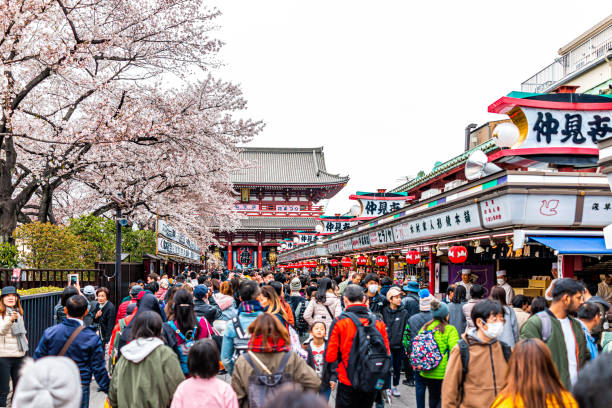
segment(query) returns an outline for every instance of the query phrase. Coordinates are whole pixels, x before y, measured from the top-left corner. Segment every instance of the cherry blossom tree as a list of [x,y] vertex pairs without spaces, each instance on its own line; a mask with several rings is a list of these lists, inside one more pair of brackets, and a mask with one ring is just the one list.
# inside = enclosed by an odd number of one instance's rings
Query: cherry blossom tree
[[76,211],[106,212],[111,195],[121,192],[126,199],[127,213],[144,223],[150,223],[153,213],[159,213],[183,225],[204,239],[208,238],[210,224],[232,229],[236,219],[229,209],[233,201],[229,173],[245,164],[240,162],[236,145],[248,141],[262,129],[262,122],[238,119],[247,104],[238,87],[206,76],[204,72],[213,64],[221,42],[209,36],[219,11],[208,9],[197,0],[151,0],[146,2],[117,0],[0,0],[0,85],[2,112],[0,123],[0,240],[8,240],[19,221],[56,221]]

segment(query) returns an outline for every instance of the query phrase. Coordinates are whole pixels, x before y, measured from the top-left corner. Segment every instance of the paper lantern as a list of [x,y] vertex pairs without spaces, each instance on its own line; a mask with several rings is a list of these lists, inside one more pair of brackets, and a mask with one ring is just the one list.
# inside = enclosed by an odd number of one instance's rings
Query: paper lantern
[[329,262],[330,266],[333,267],[338,267],[340,263],[337,259],[331,259]]
[[411,250],[407,252],[406,257],[406,262],[409,264],[413,265],[418,264],[421,258],[420,256],[420,252],[416,250]]
[[468,256],[468,252],[465,246],[453,246],[449,248],[448,253],[449,260],[454,263],[462,263],[466,261]]
[[356,261],[356,264],[359,266],[366,266],[367,264],[367,258],[364,256],[359,256]]
[[383,267],[388,265],[388,257],[383,255],[376,257],[376,265],[380,267]]
[[342,267],[348,268],[351,267],[352,263],[351,259],[348,257],[344,257],[343,259],[342,257],[341,263]]

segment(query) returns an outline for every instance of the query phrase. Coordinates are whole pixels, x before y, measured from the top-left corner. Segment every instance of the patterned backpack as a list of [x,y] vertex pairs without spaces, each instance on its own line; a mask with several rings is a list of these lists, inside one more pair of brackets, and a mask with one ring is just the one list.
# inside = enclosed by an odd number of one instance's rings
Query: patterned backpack
[[427,330],[423,328],[423,331],[415,336],[412,343],[412,351],[410,355],[410,363],[414,371],[430,371],[437,367],[443,359],[443,356],[435,339],[434,334],[438,329],[437,327],[432,330]]

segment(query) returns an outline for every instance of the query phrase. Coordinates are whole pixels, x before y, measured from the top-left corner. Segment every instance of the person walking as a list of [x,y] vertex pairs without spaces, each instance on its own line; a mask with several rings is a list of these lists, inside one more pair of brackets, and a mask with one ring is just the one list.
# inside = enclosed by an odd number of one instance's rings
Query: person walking
[[263,308],[259,301],[261,291],[257,282],[251,281],[246,281],[241,283],[238,290],[240,302],[237,316],[232,319],[228,324],[223,337],[221,353],[221,360],[224,367],[230,374],[232,374],[234,363],[239,355],[247,351],[250,336],[248,330],[251,323],[263,312]]
[[220,354],[214,341],[206,339],[197,342],[190,348],[188,363],[190,377],[179,384],[174,394],[170,408],[238,408],[239,406],[236,394],[230,384],[218,378]]
[[19,372],[23,363],[24,357],[29,348],[23,316],[23,310],[20,302],[20,298],[14,286],[5,286],[0,293],[0,407],[7,407],[7,397],[10,388],[8,384],[12,381],[14,390],[17,385],[19,377]]
[[581,324],[585,337],[586,342],[590,355],[590,360],[594,360],[599,354],[597,344],[591,333],[595,327],[599,324],[601,317],[599,308],[595,303],[585,302],[580,307],[577,314],[578,320]]
[[366,297],[361,287],[354,284],[349,284],[344,291],[344,297],[345,311],[332,325],[325,356],[326,362],[330,364],[337,363],[338,385],[336,397],[336,408],[370,408],[377,396],[377,392],[365,392],[353,388],[349,375],[349,364],[349,360],[353,361],[351,353],[358,329],[348,313],[354,315],[362,325],[374,324],[376,329],[380,333],[388,354],[390,354],[389,342],[386,327],[384,322],[375,318],[366,304]]
[[578,408],[578,404],[570,393],[563,385],[553,362],[550,351],[542,341],[538,339],[520,340],[515,347],[509,361],[505,384],[491,407],[492,408]]
[[515,296],[512,302],[512,306],[517,318],[518,325],[519,331],[525,322],[529,319],[530,315],[529,310],[530,306],[529,299],[524,295],[520,294]]
[[442,393],[441,408],[474,408],[489,407],[494,401],[503,386],[509,359],[511,352],[511,348],[497,340],[503,330],[503,311],[501,303],[486,299],[475,304],[471,312],[471,318],[475,324],[475,328],[468,328],[455,347],[451,350],[442,386]]
[[196,316],[192,295],[186,289],[179,289],[174,296],[174,319],[163,324],[162,337],[167,345],[175,351],[180,362],[184,374],[188,374],[188,349],[192,343],[200,339],[212,338],[214,331],[211,325],[205,317],[200,317]]
[[466,328],[474,328],[475,325],[471,318],[471,312],[475,305],[484,299],[486,295],[486,289],[482,286],[478,284],[473,284],[469,290],[468,301],[463,306],[463,312],[466,319],[467,324]]
[[381,316],[382,310],[387,303],[387,299],[379,293],[380,289],[380,279],[376,273],[370,273],[365,276],[362,283],[366,291],[367,301],[370,311]]
[[579,369],[591,358],[588,350],[584,333],[579,321],[570,316],[570,313],[576,313],[583,302],[583,296],[584,288],[580,282],[570,278],[564,278],[557,281],[552,292],[553,300],[549,308],[532,316],[523,326],[520,333],[520,339],[537,338],[543,340],[550,349],[553,361],[559,373],[564,386],[569,389],[576,381]]
[[177,387],[185,378],[175,354],[172,349],[165,345],[161,338],[162,328],[162,319],[158,313],[151,311],[145,311],[134,318],[132,326],[132,341],[121,348],[121,357],[116,364],[108,393],[108,401],[111,408],[121,408],[167,407],[170,403]]
[[75,362],[79,368],[81,377],[82,395],[81,408],[88,408],[92,373],[101,391],[107,393],[110,380],[105,365],[104,353],[100,337],[89,327],[84,327],[83,318],[88,312],[88,303],[84,296],[75,295],[67,299],[65,310],[67,317],[62,323],[46,329],[33,355],[34,360],[47,356],[66,356]]
[[193,299],[194,309],[197,316],[205,318],[209,323],[213,324],[215,320],[221,317],[222,312],[220,307],[213,305],[209,303],[208,298],[213,294],[211,289],[207,286],[203,284],[198,284],[193,289]]
[[321,321],[316,321],[312,327],[310,332],[311,336],[311,340],[306,343],[307,360],[306,361],[309,366],[314,369],[317,374],[321,379],[321,385],[319,391],[319,393],[328,401],[332,391],[337,384],[337,376],[335,368],[328,369],[325,360],[326,339],[327,337],[325,322]]
[[420,312],[410,317],[408,323],[410,327],[410,340],[411,342],[418,333],[419,330],[424,324],[432,319],[431,306],[431,301],[435,299],[430,293],[428,289],[421,289],[419,292],[419,308]]
[[258,373],[275,374],[288,374],[294,384],[299,384],[306,391],[318,392],[321,382],[315,371],[297,354],[290,351],[288,329],[273,314],[263,313],[257,317],[248,329],[251,335],[248,345],[248,351],[239,356],[236,361],[231,380],[232,387],[236,393],[240,407],[249,408],[249,398],[256,398],[260,404],[266,395],[249,395],[251,383],[250,379]]
[[467,321],[463,312],[463,307],[467,302],[467,295],[466,290],[464,286],[459,285],[455,288],[451,302],[447,304],[449,313],[448,319],[450,324],[456,328],[459,335],[463,334],[467,326]]
[[53,316],[53,324],[56,325],[62,323],[66,317],[65,312],[65,308],[67,299],[75,295],[79,294],[77,287],[71,285],[64,288],[59,301],[54,307]]
[[386,326],[391,354],[392,366],[392,385],[391,392],[394,397],[400,397],[400,393],[398,387],[401,376],[401,372],[405,351],[403,342],[404,336],[409,336],[410,328],[408,324],[408,311],[401,307],[402,298],[401,297],[402,292],[399,288],[394,286],[388,290],[386,295],[389,303],[383,308],[382,312],[383,320]]
[[115,325],[122,318],[126,317],[127,313],[127,309],[128,305],[132,303],[136,303],[138,299],[138,294],[143,291],[143,287],[137,284],[132,286],[129,293],[129,299],[125,300],[120,304],[116,314],[115,321]]
[[519,341],[519,335],[518,322],[514,310],[506,304],[506,292],[502,287],[498,286],[492,289],[490,299],[496,301],[497,301],[501,304],[504,311],[504,323],[502,335],[497,339],[512,347]]
[[342,314],[342,309],[340,299],[332,292],[332,281],[328,278],[323,278],[318,281],[318,289],[313,299],[311,299],[304,313],[304,318],[311,328],[315,321],[323,321],[326,326],[326,331],[329,331],[332,321]]
[[418,332],[420,335],[426,331],[433,331],[434,340],[442,357],[442,359],[437,366],[430,370],[424,370],[419,372],[420,378],[416,383],[416,394],[417,408],[425,408],[425,394],[427,389],[429,394],[429,408],[437,408],[441,402],[441,394],[442,382],[444,378],[448,361],[449,352],[455,347],[459,339],[459,335],[456,328],[448,323],[448,317],[449,313],[447,305],[437,300],[432,300],[431,304],[432,320],[423,325]]
[[[403,289],[406,295],[402,300],[402,308],[406,310],[408,319],[419,313],[420,301],[419,293],[420,289],[418,282],[411,280],[404,285]],[[403,359],[405,378],[402,382],[403,384],[411,387],[415,386],[414,379],[414,373],[409,358],[412,348],[410,333],[409,331],[408,334],[403,340],[405,352]]]
[[286,312],[281,303],[280,298],[273,287],[269,285],[266,285],[261,288],[261,292],[260,301],[264,311],[271,314],[275,315],[279,320],[285,327],[289,327],[288,320],[288,316]]
[[109,291],[106,287],[101,287],[96,290],[97,302],[97,309],[94,315],[94,322],[100,327],[100,335],[102,339],[103,347],[105,347],[110,341],[114,326],[115,316],[115,307],[109,300]]

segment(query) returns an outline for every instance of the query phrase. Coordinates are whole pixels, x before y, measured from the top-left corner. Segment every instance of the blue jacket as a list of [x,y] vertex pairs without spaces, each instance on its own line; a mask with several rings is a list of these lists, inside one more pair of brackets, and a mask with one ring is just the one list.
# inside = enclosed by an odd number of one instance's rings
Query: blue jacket
[[[78,335],[68,349],[65,356],[73,360],[79,368],[81,377],[81,384],[84,386],[89,386],[93,374],[102,392],[107,392],[109,387],[110,380],[105,365],[105,359],[101,339],[92,328],[86,327]],[[34,360],[47,356],[54,356],[58,354],[70,336],[79,325],[77,321],[69,319],[65,319],[62,323],[46,329],[33,355]]]
[[591,356],[589,360],[594,360],[598,355],[598,350],[596,342],[592,335],[590,333],[586,326],[583,322],[579,320],[581,324],[584,334],[585,334],[586,344]]
[[[234,346],[234,340],[237,336],[234,326],[230,319],[227,324],[222,343],[221,358],[224,368],[231,374],[233,371],[234,360],[233,362]],[[238,315],[241,327],[242,327],[245,333],[248,333],[248,326],[263,312],[259,311],[248,313],[243,312]]]

